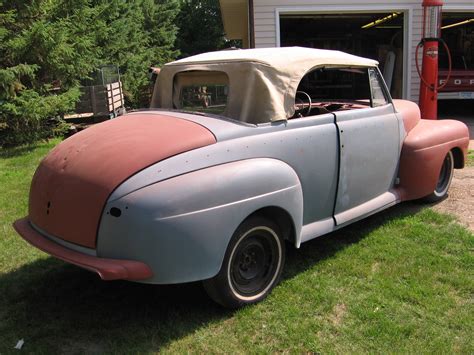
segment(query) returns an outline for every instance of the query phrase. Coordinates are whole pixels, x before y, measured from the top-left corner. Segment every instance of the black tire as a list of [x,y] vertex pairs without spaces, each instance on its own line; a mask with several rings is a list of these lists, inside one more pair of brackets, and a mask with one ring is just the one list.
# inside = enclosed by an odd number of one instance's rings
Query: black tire
[[423,198],[424,202],[432,203],[440,201],[446,197],[451,183],[454,171],[454,160],[453,155],[451,151],[449,151],[446,156],[443,162],[438,179],[437,185],[434,191],[429,195]]
[[272,222],[262,217],[250,217],[239,226],[230,241],[220,271],[214,278],[203,281],[204,288],[213,300],[227,308],[238,308],[250,304],[257,303],[265,298],[279,281],[285,260],[285,244],[278,226]]

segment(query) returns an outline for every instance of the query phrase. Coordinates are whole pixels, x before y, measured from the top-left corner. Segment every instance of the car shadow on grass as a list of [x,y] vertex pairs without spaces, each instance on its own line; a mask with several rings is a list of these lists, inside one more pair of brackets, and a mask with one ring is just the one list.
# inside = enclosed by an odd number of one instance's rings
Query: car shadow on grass
[[[19,339],[25,339],[25,351],[33,352],[100,353],[105,351],[122,352],[157,351],[171,342],[184,337],[203,327],[232,317],[233,311],[226,310],[215,304],[208,298],[200,283],[166,286],[148,285],[122,281],[103,282],[96,275],[49,257],[35,261],[7,274],[0,275],[0,353],[13,348]],[[299,249],[289,248],[284,279],[290,278],[362,239],[372,230],[393,219],[413,214],[424,207],[418,204],[405,203],[373,216],[333,233],[306,243]]]
[[9,343],[4,345],[0,339],[0,353],[12,348],[19,339],[25,339],[25,350],[34,352],[89,353],[138,349],[142,351],[158,350],[173,340],[181,338],[208,323],[229,317],[231,313],[214,304],[207,296],[200,283],[166,286],[141,284],[123,281],[101,281],[97,275],[49,257],[31,263],[0,277],[0,326],[0,332],[4,341],[10,337]]

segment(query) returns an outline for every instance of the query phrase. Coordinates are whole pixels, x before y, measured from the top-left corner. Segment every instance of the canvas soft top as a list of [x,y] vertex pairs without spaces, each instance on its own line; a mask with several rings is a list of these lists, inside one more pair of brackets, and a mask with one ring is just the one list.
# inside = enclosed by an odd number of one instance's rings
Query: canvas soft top
[[259,123],[286,119],[294,115],[294,101],[297,88],[303,76],[312,69],[318,67],[336,67],[340,66],[355,67],[373,67],[377,65],[378,61],[352,55],[338,51],[296,47],[283,47],[279,48],[269,48],[238,50],[232,50],[204,53],[169,63],[164,66],[157,80],[152,100],[151,107],[174,108],[173,101],[173,83],[175,75],[180,72],[195,71],[224,72],[229,79],[230,91],[225,116],[245,122],[254,123]]

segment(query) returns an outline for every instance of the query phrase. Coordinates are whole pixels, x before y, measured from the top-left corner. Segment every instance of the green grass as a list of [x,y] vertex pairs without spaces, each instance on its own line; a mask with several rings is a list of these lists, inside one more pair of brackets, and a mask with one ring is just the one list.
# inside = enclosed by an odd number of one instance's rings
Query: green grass
[[466,166],[472,166],[470,167],[474,166],[474,150],[469,150],[468,153],[466,164]]
[[174,286],[155,286],[124,282],[102,282],[93,274],[49,257],[26,244],[12,229],[11,222],[27,213],[27,198],[30,179],[40,159],[57,141],[32,147],[0,151],[0,354],[10,353],[19,339],[25,339],[23,351],[37,353],[84,353],[115,352],[119,353],[182,352],[241,353],[245,352],[344,353],[374,352],[381,353],[474,353],[474,313],[473,304],[474,236],[448,216],[439,214],[419,204],[405,203],[334,233],[307,243],[298,250],[289,248],[286,267],[282,282],[265,302],[237,311],[224,310],[209,300],[199,283]]

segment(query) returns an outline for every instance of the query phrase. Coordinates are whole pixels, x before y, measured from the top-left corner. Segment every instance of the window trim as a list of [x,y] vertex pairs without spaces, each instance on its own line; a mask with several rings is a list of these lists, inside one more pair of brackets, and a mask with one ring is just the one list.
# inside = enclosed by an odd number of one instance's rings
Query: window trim
[[371,108],[378,107],[373,105],[373,89],[372,82],[370,79],[370,70],[374,70],[376,74],[378,82],[383,94],[386,101],[386,104],[380,106],[390,105],[388,104],[393,104],[391,96],[389,93],[388,89],[378,66],[374,67],[367,67],[367,76],[369,81],[370,93],[370,100],[371,104],[370,106]]

